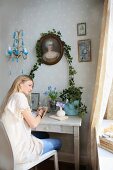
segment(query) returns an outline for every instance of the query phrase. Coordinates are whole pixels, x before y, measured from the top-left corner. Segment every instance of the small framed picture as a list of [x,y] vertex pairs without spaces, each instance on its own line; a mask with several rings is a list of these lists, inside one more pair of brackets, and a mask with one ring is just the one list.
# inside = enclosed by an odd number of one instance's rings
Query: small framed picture
[[78,40],[78,58],[79,62],[87,62],[91,61],[91,40],[89,39],[85,39],[87,40]]
[[37,110],[37,109],[39,105],[40,97],[40,93],[31,93],[31,106],[32,110]]
[[86,35],[86,23],[78,23],[77,26],[77,36],[81,36]]

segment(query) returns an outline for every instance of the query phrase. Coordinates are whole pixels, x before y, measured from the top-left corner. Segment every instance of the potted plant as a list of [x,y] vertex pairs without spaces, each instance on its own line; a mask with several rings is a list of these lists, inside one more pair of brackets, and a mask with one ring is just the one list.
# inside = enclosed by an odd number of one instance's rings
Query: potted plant
[[44,95],[48,97],[49,99],[49,107],[51,111],[56,111],[56,104],[58,96],[58,92],[56,91],[56,87],[52,88],[54,87],[48,86],[48,90],[44,92]]
[[62,101],[66,103],[64,107],[64,109],[67,115],[80,115],[78,116],[83,117],[87,112],[87,107],[83,104],[81,100],[82,98],[82,87],[75,87],[75,86],[73,83],[72,85],[65,89],[61,92],[60,93],[59,97],[63,100]]

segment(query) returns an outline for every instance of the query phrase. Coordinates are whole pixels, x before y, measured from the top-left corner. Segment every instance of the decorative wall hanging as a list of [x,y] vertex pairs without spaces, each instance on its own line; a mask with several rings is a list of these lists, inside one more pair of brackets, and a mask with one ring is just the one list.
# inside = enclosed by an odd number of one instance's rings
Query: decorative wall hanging
[[86,35],[86,23],[78,23],[77,26],[77,35],[80,36]]
[[47,35],[46,35],[42,37],[41,36],[40,43],[42,54],[42,61],[44,64],[51,65],[58,63],[62,57],[63,53],[63,43],[60,38],[57,35],[49,34]]
[[78,58],[79,62],[87,62],[91,61],[91,40],[89,39],[85,39],[87,40],[78,40]]
[[7,54],[10,60],[11,58],[13,62],[16,58],[17,63],[19,58],[19,57],[23,57],[23,59],[26,59],[27,57],[28,52],[24,45],[23,35],[24,36],[23,30],[19,30],[21,31],[15,31],[13,34],[13,45],[11,48],[10,45],[7,51]]

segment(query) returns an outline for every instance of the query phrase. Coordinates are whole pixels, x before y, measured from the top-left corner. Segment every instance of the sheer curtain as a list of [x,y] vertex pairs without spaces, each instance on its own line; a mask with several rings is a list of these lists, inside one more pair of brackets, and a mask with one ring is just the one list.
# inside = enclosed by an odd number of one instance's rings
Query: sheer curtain
[[113,73],[113,51],[112,53],[113,45],[113,23],[111,19],[112,17],[113,19],[113,0],[105,0],[104,2],[104,6],[102,23],[101,36],[100,43],[100,47],[98,60],[97,73],[96,78],[94,95],[93,102],[92,110],[90,118],[90,122],[89,127],[90,125],[89,132],[89,137],[88,150],[91,160],[91,165],[93,170],[97,170],[98,169],[97,158],[97,153],[96,138],[95,127],[97,130],[97,137],[101,126],[101,125],[106,109],[109,95],[112,83]]
[[113,120],[113,80],[112,82],[112,87],[111,88],[109,97],[106,111],[105,118],[105,119],[109,119]]

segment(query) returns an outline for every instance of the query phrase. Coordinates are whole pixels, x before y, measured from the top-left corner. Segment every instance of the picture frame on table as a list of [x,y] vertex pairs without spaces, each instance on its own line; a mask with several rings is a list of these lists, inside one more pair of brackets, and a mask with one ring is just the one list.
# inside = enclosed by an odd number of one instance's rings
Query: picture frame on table
[[91,60],[91,40],[90,39],[87,39],[83,40],[78,40],[78,58],[79,62],[90,62]]
[[82,36],[86,35],[86,23],[78,23],[77,26],[77,36]]
[[31,93],[31,106],[32,110],[36,111],[39,105],[40,99],[40,93]]
[[41,37],[40,41],[40,45],[42,53],[42,62],[45,64],[49,65],[53,65],[59,62],[61,59],[63,55],[64,47],[64,42],[62,41],[61,40],[59,36],[52,34],[46,34],[48,35],[43,35],[45,36]]

